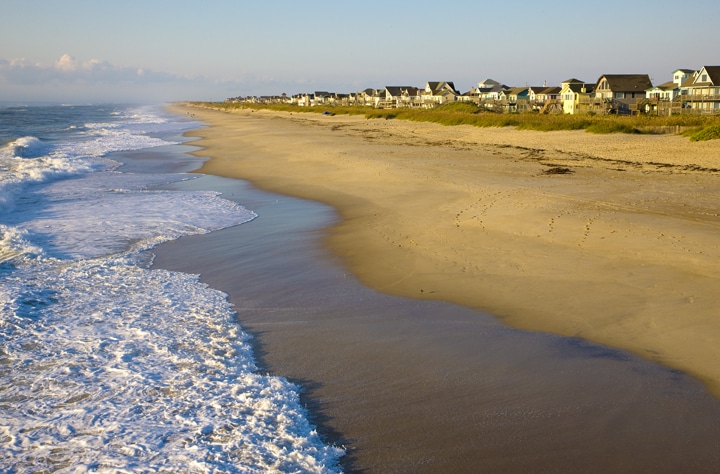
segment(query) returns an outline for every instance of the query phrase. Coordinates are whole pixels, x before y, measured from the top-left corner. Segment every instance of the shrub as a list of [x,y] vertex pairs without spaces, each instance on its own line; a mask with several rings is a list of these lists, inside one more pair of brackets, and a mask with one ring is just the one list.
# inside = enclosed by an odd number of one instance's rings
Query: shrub
[[704,128],[690,136],[690,140],[694,142],[697,141],[705,141],[715,139],[720,139],[720,125],[712,125]]

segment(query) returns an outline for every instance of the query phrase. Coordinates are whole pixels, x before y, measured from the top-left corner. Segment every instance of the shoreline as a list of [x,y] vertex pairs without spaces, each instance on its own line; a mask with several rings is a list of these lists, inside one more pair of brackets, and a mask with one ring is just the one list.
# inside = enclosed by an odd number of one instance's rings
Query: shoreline
[[[202,275],[201,281],[227,294],[243,330],[252,335],[255,356],[260,368],[298,384],[311,421],[328,443],[347,448],[341,463],[345,472],[471,472],[480,469],[495,472],[524,472],[538,469],[591,472],[649,471],[670,472],[690,468],[697,472],[713,472],[720,460],[716,447],[720,422],[720,404],[697,379],[621,351],[550,333],[513,330],[494,316],[449,303],[422,298],[403,298],[377,292],[358,281],[338,255],[327,246],[328,227],[340,221],[336,209],[260,189],[248,181],[204,174],[169,186],[174,189],[216,191],[258,213],[258,219],[236,227],[166,243],[154,249],[154,267]],[[234,124],[230,135],[251,133],[246,124]],[[235,159],[240,159],[247,146],[234,144]],[[272,158],[262,149],[249,156]],[[257,131],[267,129],[268,121],[260,120]]]
[[[247,111],[233,113],[175,106],[176,113],[191,113],[212,127],[187,134],[200,139],[187,144],[203,147],[195,155],[212,158],[197,171],[248,180],[265,190],[326,203],[338,210],[342,221],[329,230],[325,243],[364,284],[384,293],[422,299],[439,299],[493,314],[512,327],[578,337],[631,352],[688,373],[702,380],[716,397],[720,396],[719,338],[720,322],[715,319],[718,298],[716,290],[720,275],[720,227],[716,199],[720,192],[720,174],[701,170],[717,168],[720,142],[692,143],[678,136],[599,136],[578,132],[537,132],[441,125],[346,117]],[[570,167],[570,174],[552,175],[544,173],[551,166]]]

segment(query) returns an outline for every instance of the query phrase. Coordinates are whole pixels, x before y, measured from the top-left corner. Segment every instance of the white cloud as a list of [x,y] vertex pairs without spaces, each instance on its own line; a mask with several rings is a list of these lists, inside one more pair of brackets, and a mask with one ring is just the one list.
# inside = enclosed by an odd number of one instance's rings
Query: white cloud
[[24,58],[0,58],[0,100],[88,100],[92,101],[107,100],[117,101],[136,100],[191,100],[196,98],[200,100],[216,97],[224,92],[217,89],[217,84],[205,78],[197,77],[183,77],[173,74],[155,71],[141,67],[129,67],[117,66],[100,59],[81,60],[65,53],[58,60],[48,63],[41,63],[30,61]]
[[68,72],[75,71],[78,69],[79,65],[78,61],[73,57],[65,53],[54,65],[55,69]]
[[95,59],[81,61],[68,54],[64,54],[61,58],[50,64],[34,63],[23,58],[6,60],[0,60],[0,79],[11,84],[40,84],[48,82],[62,83],[85,82],[89,83],[104,82],[116,83],[131,82],[137,82],[139,78],[146,82],[153,82],[176,81],[179,77],[165,73],[155,73],[150,70],[116,66],[106,61]]
[[[284,77],[262,76],[245,73],[231,79],[221,80],[195,76],[182,76],[137,66],[130,67],[118,66],[101,59],[82,60],[65,53],[57,60],[46,63],[33,62],[24,58],[0,58],[0,101],[97,102],[103,101],[120,102],[184,100],[223,100],[228,97],[273,94],[332,89],[332,85],[314,81]],[[353,83],[342,90],[358,89]]]

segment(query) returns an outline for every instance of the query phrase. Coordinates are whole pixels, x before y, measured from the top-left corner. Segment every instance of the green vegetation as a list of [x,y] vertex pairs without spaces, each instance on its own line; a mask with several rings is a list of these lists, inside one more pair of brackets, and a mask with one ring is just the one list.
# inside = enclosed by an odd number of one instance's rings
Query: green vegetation
[[329,106],[303,107],[285,104],[268,104],[224,103],[194,103],[198,105],[225,110],[239,109],[268,110],[302,113],[328,113],[336,115],[363,115],[369,119],[391,119],[438,123],[446,126],[467,125],[479,127],[515,127],[522,130],[548,131],[575,130],[584,130],[590,133],[604,134],[617,133],[646,133],[651,134],[670,133],[686,135],[693,141],[720,139],[720,116],[681,115],[665,116],[636,115],[630,116],[602,115],[591,114],[577,115],[526,113],[499,113],[483,109],[473,104],[458,102],[444,105],[431,109],[376,109],[365,106]]
[[711,125],[698,130],[696,129],[690,136],[690,141],[703,141],[715,139],[720,139],[720,125]]
[[630,134],[635,133],[640,133],[639,129],[630,124],[624,123],[617,121],[609,121],[599,121],[592,124],[585,128],[587,132],[599,134],[622,133],[626,133]]
[[263,104],[241,103],[217,102],[189,102],[189,104],[199,106],[228,111],[241,109],[254,110],[265,110],[280,111],[298,113],[311,113],[322,114],[326,112],[338,115],[364,115],[368,113],[368,107],[360,106],[347,106],[303,107],[295,105],[285,104]]

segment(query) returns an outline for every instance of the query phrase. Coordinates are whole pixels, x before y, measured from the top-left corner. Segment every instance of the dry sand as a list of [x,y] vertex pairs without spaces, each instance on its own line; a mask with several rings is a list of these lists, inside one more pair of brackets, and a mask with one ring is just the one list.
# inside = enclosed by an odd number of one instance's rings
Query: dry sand
[[[201,138],[199,156],[212,157],[199,172],[246,179],[263,189],[327,203],[339,211],[341,222],[330,230],[326,243],[366,285],[388,294],[450,301],[496,315],[511,326],[572,336],[627,350],[700,378],[715,396],[720,396],[720,203],[720,141],[693,143],[679,136],[594,135],[581,132],[539,132],[474,128],[355,117],[244,111],[232,113],[176,105],[175,112],[192,114],[212,127],[191,133]],[[559,166],[572,170],[565,174],[545,173]]]

